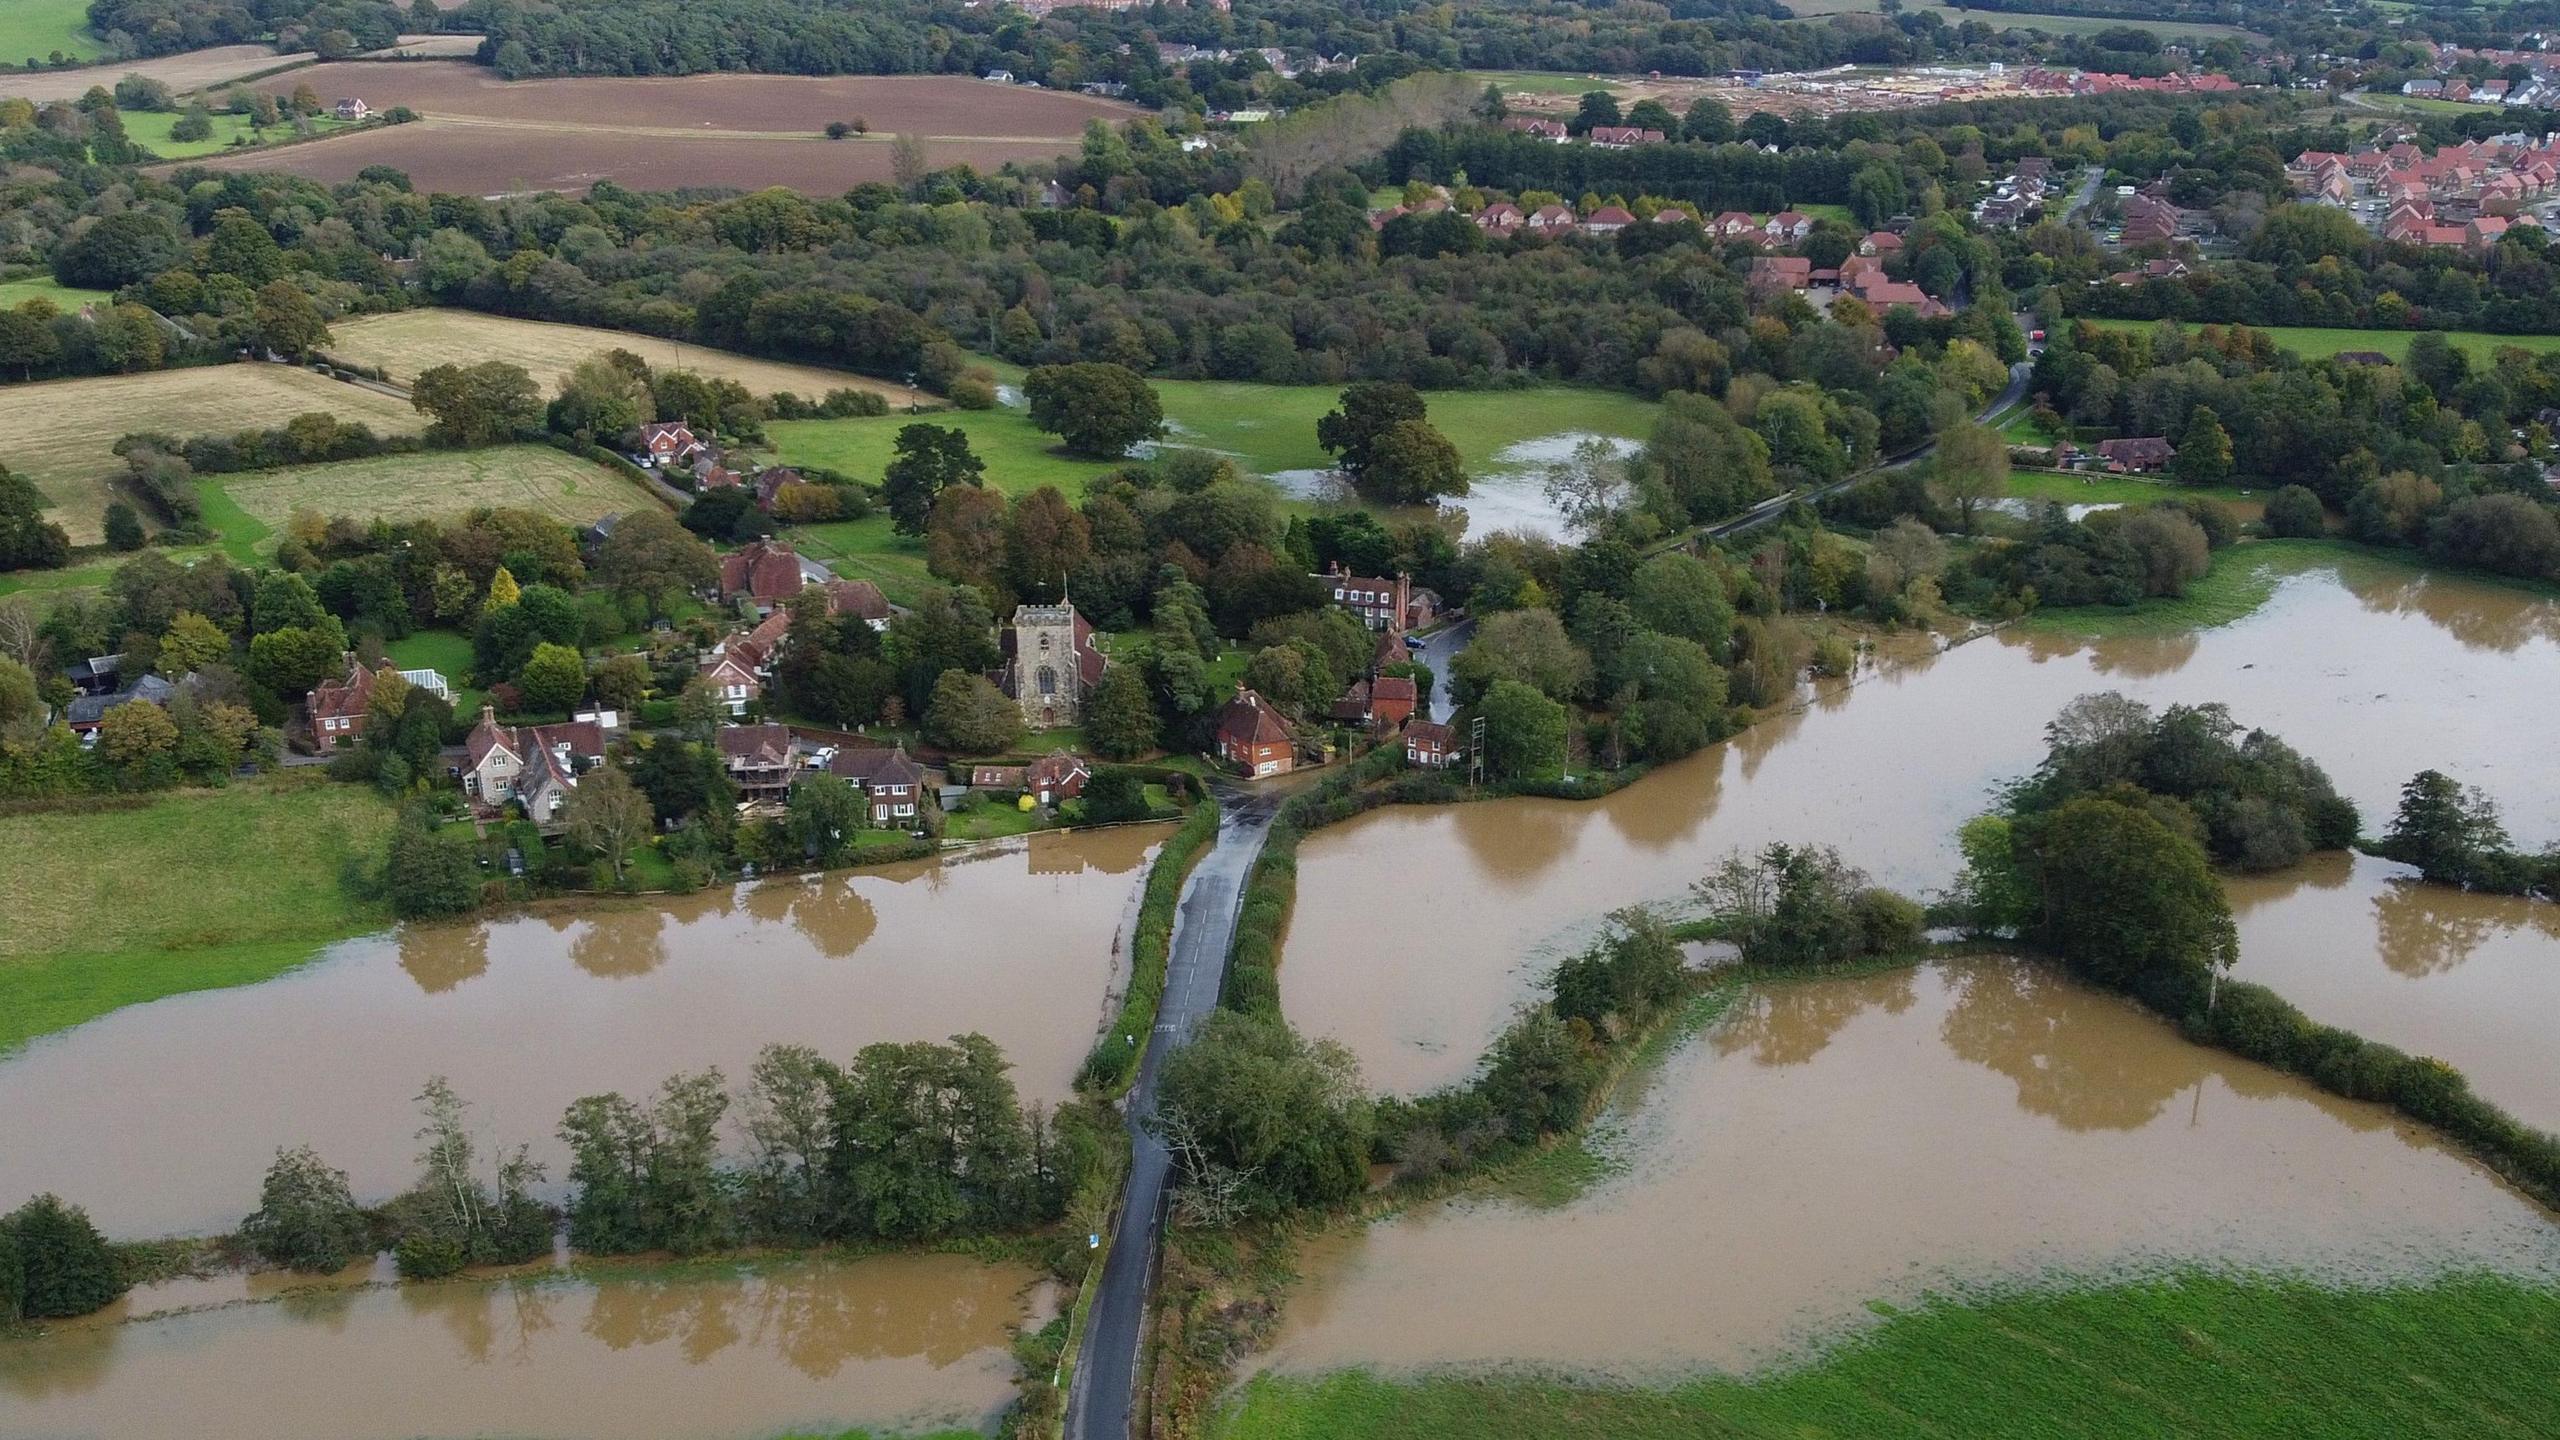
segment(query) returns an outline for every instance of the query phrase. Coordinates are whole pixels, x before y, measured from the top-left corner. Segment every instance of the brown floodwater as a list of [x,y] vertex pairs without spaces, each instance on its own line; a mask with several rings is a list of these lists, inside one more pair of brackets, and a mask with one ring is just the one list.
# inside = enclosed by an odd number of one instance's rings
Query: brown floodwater
[[399,1286],[305,1288],[277,1298],[118,1324],[83,1324],[0,1345],[0,1436],[95,1440],[256,1436],[263,1440],[393,1440],[411,1436],[540,1435],[555,1440],[707,1440],[767,1436],[786,1429],[984,1427],[1012,1397],[1011,1327],[1055,1313],[1053,1289],[1025,1267],[922,1255],[771,1263],[748,1273],[725,1269],[578,1279],[544,1277]]
[[33,1044],[0,1063],[0,1197],[52,1190],[85,1206],[111,1236],[227,1231],[257,1204],[260,1177],[278,1148],[307,1143],[349,1174],[359,1199],[386,1200],[416,1179],[416,1094],[440,1072],[469,1103],[485,1151],[530,1141],[560,1181],[566,1159],[552,1132],[571,1100],[611,1089],[641,1098],[672,1073],[717,1065],[736,1083],[765,1044],[800,1042],[842,1059],[872,1041],[939,1040],[974,1029],[1001,1045],[1027,1102],[1063,1099],[1102,1021],[1145,859],[1166,832],[1157,825],[1044,836],[971,856],[654,900],[567,905],[471,925],[410,927],[334,947],[313,964],[272,982],[134,1006]]
[[1470,1196],[1329,1235],[1307,1247],[1267,1365],[1294,1371],[1518,1363],[1649,1378],[1705,1366],[1737,1370],[1795,1353],[1808,1341],[1870,1319],[1869,1301],[1908,1304],[1928,1292],[2211,1263],[2370,1284],[2475,1266],[2560,1276],[2560,1228],[2480,1167],[2379,1108],[2340,1101],[2265,1068],[2192,1045],[2125,1002],[2074,985],[2047,968],[1997,958],[1943,962],[1869,977],[1772,986],[1746,995],[1719,1025],[1685,1043],[1595,1134],[1594,1147],[1624,1167],[1574,1201],[1550,1210],[1505,1197]]
[[1285,1009],[1302,1028],[1346,1042],[1373,1086],[1405,1094],[1460,1080],[1540,977],[1616,906],[1682,899],[1691,883],[1727,853],[1776,841],[1829,843],[1884,884],[1922,893],[1944,886],[1959,868],[1954,831],[2042,758],[2044,725],[2075,696],[2114,688],[2153,705],[2225,701],[2242,724],[2270,729],[2322,764],[2378,834],[2410,774],[2434,766],[2507,799],[2509,828],[2530,847],[2560,838],[2548,753],[2548,716],[2560,712],[2560,604],[2500,588],[2360,565],[2294,575],[2251,617],[2213,630],[2091,642],[2013,630],[1883,668],[1597,802],[1511,800],[1441,808],[1391,807],[1309,836],[1300,853],[1298,897],[1279,972]]
[[2445,1060],[2464,1072],[2476,1090],[2536,1127],[2560,1132],[2560,905],[2418,883],[2411,868],[2368,856],[2326,855],[2276,876],[2234,878],[2227,885],[2242,943],[2237,975],[2279,991],[2313,1018],[2407,1050]]

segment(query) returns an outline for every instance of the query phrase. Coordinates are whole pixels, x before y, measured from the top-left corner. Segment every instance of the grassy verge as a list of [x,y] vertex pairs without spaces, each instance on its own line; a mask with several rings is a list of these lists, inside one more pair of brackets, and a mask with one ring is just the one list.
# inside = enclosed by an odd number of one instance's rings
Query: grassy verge
[[1138,1039],[1151,1033],[1166,977],[1170,940],[1180,892],[1192,865],[1214,840],[1219,826],[1219,806],[1213,795],[1198,802],[1188,819],[1164,842],[1150,868],[1131,942],[1131,976],[1122,1006],[1086,1061],[1077,1085],[1114,1098],[1126,1092],[1132,1082],[1143,1046]]
[[392,821],[392,807],[373,792],[307,775],[283,775],[218,791],[182,792],[130,807],[48,811],[0,816],[10,922],[0,929],[0,1052],[126,1006],[185,992],[255,983],[302,964],[325,944],[384,924],[383,911],[348,892],[341,878],[350,861],[371,861]]
[[1364,1373],[1255,1379],[1208,1432],[1225,1440],[1355,1440],[1360,1437],[1608,1435],[1614,1437],[1933,1435],[2003,1437],[2176,1435],[2374,1437],[2512,1435],[2560,1433],[2560,1388],[2550,1385],[2547,1357],[2560,1342],[2560,1290],[2494,1277],[2454,1277],[2427,1286],[2348,1291],[2195,1271],[2159,1281],[1963,1301],[1948,1299],[1899,1315],[1800,1369],[1651,1389],[1524,1378],[1432,1378],[1400,1383]]

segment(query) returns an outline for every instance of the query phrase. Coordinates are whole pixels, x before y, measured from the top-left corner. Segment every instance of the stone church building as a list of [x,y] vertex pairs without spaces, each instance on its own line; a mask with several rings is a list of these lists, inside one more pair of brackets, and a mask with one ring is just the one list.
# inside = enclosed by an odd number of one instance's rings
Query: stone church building
[[1001,690],[1019,705],[1027,725],[1035,730],[1080,724],[1083,704],[1102,678],[1107,663],[1090,625],[1069,602],[1053,604],[1022,604],[1001,636],[1003,663],[997,679]]

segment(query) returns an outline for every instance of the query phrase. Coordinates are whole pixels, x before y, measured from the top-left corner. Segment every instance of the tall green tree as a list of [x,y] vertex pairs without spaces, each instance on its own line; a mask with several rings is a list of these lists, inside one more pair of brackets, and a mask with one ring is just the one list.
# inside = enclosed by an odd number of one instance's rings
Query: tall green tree
[[1162,435],[1164,418],[1160,399],[1140,374],[1124,366],[1104,361],[1035,367],[1025,375],[1024,392],[1034,425],[1059,436],[1069,450],[1114,460],[1127,454],[1132,446]]
[[984,462],[972,451],[966,433],[956,428],[912,423],[901,428],[895,440],[893,457],[883,474],[883,496],[897,533],[919,537],[926,532],[936,499],[950,486],[983,484]]
[[34,1196],[0,1222],[13,1239],[20,1272],[19,1305],[24,1318],[34,1320],[68,1318],[92,1313],[116,1299],[127,1289],[106,1242],[83,1210],[49,1193]]
[[279,1151],[262,1184],[260,1207],[242,1222],[241,1234],[258,1255],[270,1263],[309,1273],[335,1272],[370,1250],[369,1232],[344,1171],[328,1166],[309,1146]]

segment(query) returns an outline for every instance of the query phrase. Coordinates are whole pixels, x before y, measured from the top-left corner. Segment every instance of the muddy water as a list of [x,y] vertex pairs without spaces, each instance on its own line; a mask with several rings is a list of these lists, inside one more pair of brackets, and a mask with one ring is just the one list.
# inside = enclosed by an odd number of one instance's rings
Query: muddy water
[[767,1436],[787,1428],[830,1434],[846,1427],[984,1426],[1011,1398],[1009,1327],[1054,1310],[1054,1299],[1027,1269],[946,1256],[890,1256],[848,1264],[782,1262],[754,1274],[676,1272],[592,1281],[547,1279],[300,1291],[279,1299],[123,1324],[75,1326],[31,1340],[0,1342],[0,1435],[140,1440],[253,1435],[265,1440],[359,1440],[500,1433],[606,1440],[696,1440]]
[[2481,586],[2377,570],[2343,577],[2325,570],[2290,577],[2252,617],[2214,630],[2089,643],[2012,630],[1878,672],[1597,802],[1507,801],[1436,809],[1390,808],[1310,836],[1301,851],[1299,893],[1280,972],[1285,1007],[1300,1025],[1349,1044],[1373,1085],[1406,1093],[1461,1079],[1515,1006],[1609,908],[1675,898],[1726,852],[1781,840],[1831,843],[1885,884],[1920,892],[1943,886],[1959,867],[1954,830],[2042,757],[2044,724],[2076,695],[2117,688],[2154,705],[2224,700],[2243,724],[2268,727],[2323,764],[2378,832],[2410,773],[2431,765],[2510,798],[2508,820],[2519,842],[2536,846],[2560,836],[2546,755],[2549,716],[2560,711],[2560,604]]
[[464,926],[416,927],[343,945],[305,969],[259,986],[185,996],[125,1010],[34,1044],[0,1065],[0,1196],[52,1190],[83,1203],[110,1234],[132,1236],[228,1229],[255,1206],[260,1176],[278,1147],[309,1143],[349,1174],[359,1198],[386,1199],[415,1179],[415,1096],[429,1075],[448,1075],[491,1147],[531,1141],[561,1179],[566,1163],[552,1132],[572,1099],[610,1089],[643,1096],[673,1072],[717,1065],[736,1081],[767,1043],[805,1043],[842,1059],[871,1041],[936,1040],[975,1029],[1002,1045],[1026,1100],[1063,1098],[1102,1017],[1142,865],[1163,827],[1045,836],[974,858],[713,891],[657,902],[607,902]]
[[2330,855],[2278,876],[2237,878],[2227,884],[2242,942],[2238,977],[2263,983],[2289,998],[2313,1018],[2410,1051],[2446,1060],[2464,1072],[2476,1090],[2534,1126],[2560,1131],[2560,946],[2560,905],[2479,894],[2415,882],[2411,868],[2362,856]]
[[2121,1001],[2064,982],[2047,969],[1997,959],[1953,962],[1865,978],[1775,986],[1746,997],[1721,1025],[1686,1043],[1594,1141],[1626,1168],[1566,1206],[1544,1211],[1509,1198],[1466,1198],[1330,1236],[1308,1249],[1268,1364],[1293,1371],[1521,1362],[1637,1376],[1769,1361],[1818,1334],[1869,1320],[1868,1301],[1910,1302],[1926,1291],[2054,1274],[2122,1274],[2171,1263],[2222,1263],[2364,1282],[2421,1276],[2455,1265],[2560,1275],[2560,1229],[2474,1164],[2376,1108],[2335,1100],[2265,1068],[2193,1046]]

